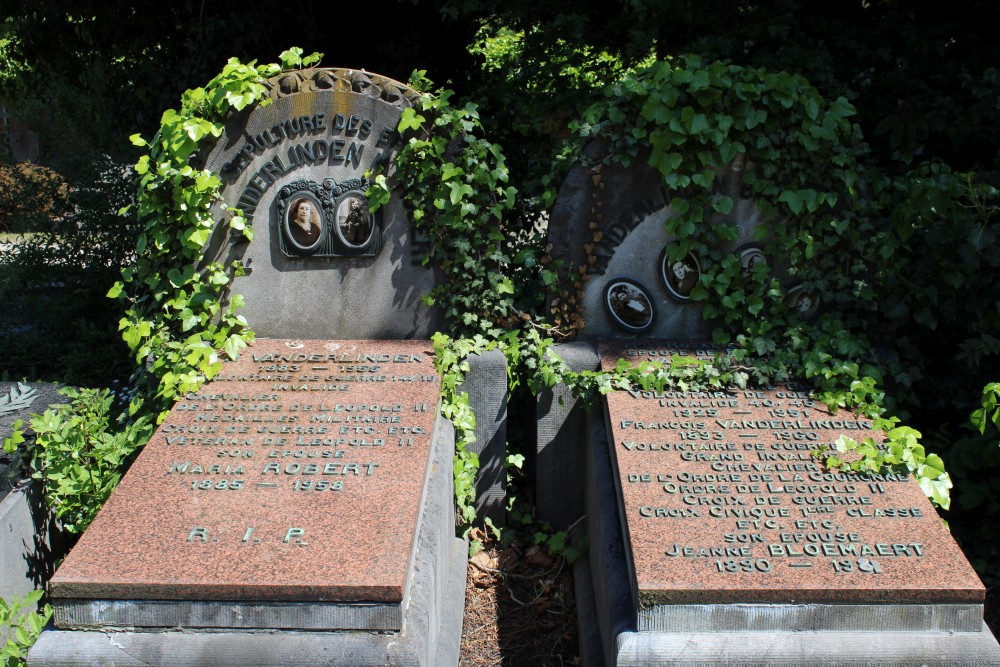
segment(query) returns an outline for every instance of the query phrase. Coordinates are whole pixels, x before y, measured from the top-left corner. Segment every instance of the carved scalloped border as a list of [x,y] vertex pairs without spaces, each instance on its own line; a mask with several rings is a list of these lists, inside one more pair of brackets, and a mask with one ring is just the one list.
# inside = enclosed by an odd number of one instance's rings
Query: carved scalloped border
[[329,91],[340,91],[363,95],[378,99],[400,109],[410,108],[421,95],[406,85],[387,77],[358,70],[335,68],[311,68],[302,70],[286,72],[266,80],[265,85],[268,89],[268,98],[274,100],[301,93]]

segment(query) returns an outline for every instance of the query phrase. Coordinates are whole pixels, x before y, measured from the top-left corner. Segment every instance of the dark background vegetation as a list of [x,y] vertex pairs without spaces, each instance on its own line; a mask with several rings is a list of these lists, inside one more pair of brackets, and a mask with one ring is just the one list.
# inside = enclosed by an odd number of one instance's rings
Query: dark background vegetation
[[[304,0],[185,1],[140,5],[113,0],[3,0],[0,15],[0,98],[9,112],[32,127],[40,139],[43,169],[0,166],[0,230],[44,232],[5,256],[0,280],[0,372],[10,376],[108,386],[129,375],[128,354],[117,333],[118,307],[103,296],[130,256],[137,221],[117,211],[132,199],[126,168],[137,156],[126,137],[136,132],[150,138],[164,109],[176,106],[183,90],[206,83],[230,57],[271,63],[291,44],[326,53],[321,65],[368,69],[406,82],[413,69],[425,69],[430,79],[478,102],[490,138],[504,147],[521,201],[517,219],[526,229],[542,208],[542,186],[567,127],[606,85],[653,53],[659,58],[688,53],[804,75],[828,97],[845,96],[855,105],[867,144],[870,173],[911,178],[912,204],[899,207],[885,222],[901,229],[903,253],[896,253],[877,284],[884,295],[880,312],[872,314],[883,346],[899,359],[899,372],[888,383],[897,411],[924,434],[927,448],[943,455],[956,482],[953,509],[946,514],[957,537],[989,585],[999,580],[1000,450],[995,431],[981,436],[967,420],[987,382],[1000,380],[1000,252],[996,203],[988,188],[998,184],[1000,136],[1000,42],[996,41],[1000,5],[992,0],[921,3],[883,0],[735,2],[731,0],[638,0],[583,3],[560,0],[422,0],[334,4]],[[483,38],[517,35],[515,48]],[[974,183],[981,187],[978,209],[968,191]],[[64,240],[57,249],[46,242],[54,232]]]

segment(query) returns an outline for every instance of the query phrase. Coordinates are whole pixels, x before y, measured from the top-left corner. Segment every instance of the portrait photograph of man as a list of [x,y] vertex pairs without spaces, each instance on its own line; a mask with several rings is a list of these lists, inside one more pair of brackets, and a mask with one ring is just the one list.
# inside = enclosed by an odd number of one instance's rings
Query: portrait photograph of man
[[665,249],[661,258],[661,277],[665,286],[672,297],[679,301],[686,302],[690,300],[690,294],[700,277],[700,266],[694,254],[689,254],[680,260],[676,261],[671,261]]
[[342,199],[337,208],[336,215],[336,223],[339,236],[344,243],[353,247],[360,247],[365,245],[370,241],[373,230],[372,217],[368,209],[367,201],[360,195],[349,194]]

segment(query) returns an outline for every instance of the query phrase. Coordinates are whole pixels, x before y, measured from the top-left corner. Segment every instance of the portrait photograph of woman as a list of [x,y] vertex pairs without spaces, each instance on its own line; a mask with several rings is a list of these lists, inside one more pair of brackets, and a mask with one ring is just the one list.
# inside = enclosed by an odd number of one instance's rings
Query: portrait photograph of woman
[[288,210],[286,225],[288,237],[299,250],[311,250],[316,248],[321,240],[323,228],[321,211],[316,202],[311,197],[299,197],[293,201]]

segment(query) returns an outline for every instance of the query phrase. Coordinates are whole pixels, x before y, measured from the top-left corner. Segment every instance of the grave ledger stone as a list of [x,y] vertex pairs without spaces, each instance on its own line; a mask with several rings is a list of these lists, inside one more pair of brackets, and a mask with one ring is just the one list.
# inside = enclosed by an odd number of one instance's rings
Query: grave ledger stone
[[[832,472],[813,453],[842,436],[879,438],[870,421],[845,411],[832,414],[803,387],[791,384],[763,389],[712,391],[621,391],[607,395],[605,416],[592,418],[587,502],[590,555],[583,569],[593,583],[589,593],[593,616],[583,622],[599,628],[600,656],[590,655],[591,664],[624,665],[978,665],[999,664],[1000,648],[983,622],[984,588],[913,478],[888,472],[867,474]],[[599,344],[602,368],[610,371],[619,359],[668,361],[675,354],[699,355],[698,348],[647,341],[640,343],[606,342]]]
[[453,443],[450,425],[438,418],[439,382],[428,341],[297,341],[260,339],[200,390],[180,399],[50,583],[57,631],[45,632],[28,660],[33,665],[94,664],[312,665],[455,664],[464,576],[464,543],[455,537],[451,467]]

